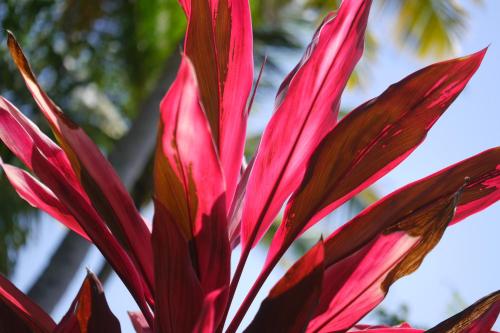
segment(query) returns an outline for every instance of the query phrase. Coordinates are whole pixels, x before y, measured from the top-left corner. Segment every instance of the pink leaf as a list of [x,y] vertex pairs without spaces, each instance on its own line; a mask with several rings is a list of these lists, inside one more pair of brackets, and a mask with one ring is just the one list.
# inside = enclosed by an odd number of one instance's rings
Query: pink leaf
[[219,0],[215,26],[218,55],[219,76],[222,100],[220,119],[220,139],[219,148],[221,161],[226,178],[227,189],[226,200],[228,209],[232,200],[236,187],[239,178],[246,137],[247,109],[247,102],[253,82],[253,36],[249,2],[238,0]]
[[83,193],[81,185],[77,179],[69,161],[64,151],[42,132],[40,131],[38,127],[25,116],[13,105],[7,100],[0,96],[0,138],[13,153],[31,170],[33,170],[32,159],[32,152],[36,149],[40,151],[61,173],[66,175],[66,180],[73,187]]
[[34,172],[39,178],[54,194],[67,209],[71,215],[75,218],[86,233],[112,266],[131,292],[141,309],[147,315],[151,315],[145,300],[151,300],[151,295],[145,287],[145,283],[128,255],[103,222],[101,218],[90,204],[79,192],[66,182],[64,175],[41,154],[38,150],[34,150],[32,157]]
[[453,215],[462,189],[450,196],[446,196],[427,205],[417,209],[411,214],[395,221],[380,233],[378,237],[355,252],[350,256],[333,265],[327,266],[317,314],[308,327],[309,332],[342,332],[351,327],[367,313],[380,303],[385,296],[389,288],[395,281],[404,276],[410,274],[418,268],[425,257],[434,247],[438,243]]
[[284,220],[274,238],[268,255],[268,262],[274,260],[274,256],[281,255],[297,237],[315,223],[394,168],[408,156],[424,139],[432,126],[459,94],[480,65],[486,50],[483,50],[473,55],[431,65],[413,74],[393,85],[380,96],[360,106],[349,114],[327,135],[313,155],[304,180],[287,205]]
[[371,1],[363,0],[346,0],[342,4],[336,17],[329,15],[317,32],[302,61],[289,76],[282,86],[277,101],[275,113],[263,134],[249,181],[244,205],[241,235],[243,247],[252,247],[258,242],[270,225],[288,196],[296,189],[305,173],[307,162],[313,151],[326,134],[336,124],[340,95],[351,72],[362,53],[365,29]]
[[148,228],[136,208],[133,202],[110,163],[104,157],[98,148],[84,132],[84,131],[66,117],[59,108],[47,95],[38,83],[22,50],[12,34],[8,31],[8,46],[13,59],[21,73],[26,84],[43,114],[47,120],[71,163],[76,175],[87,192],[93,204],[121,242],[125,242],[147,282],[151,287],[153,278],[152,256],[149,239],[150,235]]
[[409,184],[386,196],[366,209],[349,222],[344,225],[327,238],[325,242],[327,267],[348,256],[372,240],[385,229],[402,218],[411,214],[420,207],[424,207],[446,196],[454,193],[458,187],[463,185],[464,179],[468,178],[468,182],[463,189],[454,217],[450,224],[456,222],[458,218],[464,218],[464,207],[473,207],[477,209],[467,211],[467,216],[475,213],[485,208],[500,199],[500,146],[483,152],[446,168],[422,179]]
[[241,158],[244,149],[247,117],[246,107],[253,80],[253,39],[249,3],[245,1],[235,0],[192,0],[190,1],[180,1],[184,9],[188,14],[188,26],[186,34],[185,49],[186,54],[192,61],[200,86],[200,93],[206,115],[211,127],[213,137],[219,152],[227,183],[227,193],[226,200],[228,209],[233,196],[239,176],[241,164]]
[[128,312],[131,321],[136,333],[153,333],[153,331],[150,327],[146,320],[141,312]]
[[[462,206],[469,206],[475,202],[491,202],[497,201],[500,193],[498,182],[500,176],[500,147],[485,152],[463,161],[407,186],[385,197],[365,210],[330,236],[325,242],[325,258],[326,272],[322,300],[317,317],[310,325],[311,332],[322,328],[334,331],[348,328],[380,302],[391,284],[400,277],[415,270],[427,252],[435,245],[444,229],[456,216],[450,220],[446,219],[447,213],[452,207],[445,204],[455,195],[457,188],[461,187],[461,194],[456,203],[456,214],[460,211]],[[473,205],[483,208],[487,205]],[[477,212],[470,210],[470,214]]]
[[225,189],[223,174],[206,117],[200,105],[197,84],[193,69],[188,59],[184,58],[175,81],[160,105],[161,115],[160,136],[156,154],[155,171],[155,197],[169,213],[187,241],[192,242],[195,269],[198,274],[203,290],[207,293],[229,285],[229,267],[230,251],[227,230],[226,214],[224,193]]
[[205,296],[200,316],[198,320],[195,328],[193,332],[203,333],[208,332],[215,332],[220,322],[220,313],[216,310],[221,307],[220,304],[226,305],[225,304],[227,297],[227,288],[223,288],[221,289],[215,290],[209,293]]
[[67,209],[53,193],[51,190],[34,178],[28,173],[23,170],[13,166],[3,163],[0,157],[0,165],[3,169],[7,177],[21,198],[25,200],[34,207],[41,209],[81,236],[90,241],[89,237],[79,224]]
[[116,241],[95,210],[75,175],[64,152],[47,137],[31,122],[6,100],[0,97],[0,137],[7,145],[41,180],[40,182],[31,177],[28,173],[14,167],[1,163],[8,177],[20,195],[32,204],[43,209],[72,229],[86,238],[90,238],[109,260],[111,264],[120,266],[115,268],[126,284],[130,287],[139,303],[145,308],[143,287],[145,285],[137,274],[135,268],[129,267],[132,263],[121,247]]

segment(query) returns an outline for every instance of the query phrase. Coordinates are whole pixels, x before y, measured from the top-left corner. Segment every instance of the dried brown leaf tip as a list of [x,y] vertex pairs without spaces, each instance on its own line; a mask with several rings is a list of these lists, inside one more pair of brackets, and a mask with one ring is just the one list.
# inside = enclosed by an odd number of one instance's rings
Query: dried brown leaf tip
[[24,75],[34,82],[36,82],[36,78],[32,71],[31,67],[14,35],[11,31],[7,30],[7,44],[12,57],[16,65],[22,73]]
[[499,290],[481,299],[466,309],[427,331],[427,333],[452,333],[475,332],[484,332],[487,326],[492,327],[500,311],[500,290]]

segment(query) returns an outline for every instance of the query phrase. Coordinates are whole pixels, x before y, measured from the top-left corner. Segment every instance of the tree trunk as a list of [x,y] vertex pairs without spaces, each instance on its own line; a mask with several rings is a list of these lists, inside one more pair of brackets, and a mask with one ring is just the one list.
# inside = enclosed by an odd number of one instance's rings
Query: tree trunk
[[[167,89],[174,79],[180,62],[180,54],[175,50],[167,60],[164,70],[151,94],[140,105],[140,111],[129,130],[116,144],[113,151],[109,154],[109,159],[126,187],[130,189],[142,173],[155,147],[157,127],[159,112],[159,105]],[[52,312],[80,268],[82,262],[92,245],[69,230],[52,256],[47,265],[27,294],[38,303],[48,313]]]

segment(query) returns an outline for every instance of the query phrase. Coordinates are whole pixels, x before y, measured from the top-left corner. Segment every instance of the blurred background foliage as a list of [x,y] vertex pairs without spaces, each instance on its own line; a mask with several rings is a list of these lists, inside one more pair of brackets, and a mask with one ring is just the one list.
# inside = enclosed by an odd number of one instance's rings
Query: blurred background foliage
[[[0,94],[13,102],[45,131],[49,132],[11,61],[5,43],[5,28],[13,31],[24,48],[42,84],[56,102],[77,122],[84,128],[104,152],[109,152],[132,125],[142,105],[157,84],[162,71],[166,70],[166,59],[174,52],[179,52],[186,23],[183,12],[174,0],[1,0],[0,8]],[[384,18],[394,28],[391,42],[408,50],[418,57],[441,57],[454,52],[460,37],[466,31],[468,14],[463,5],[467,2],[481,6],[481,0],[374,0],[374,14]],[[282,57],[289,52],[300,52],[325,13],[338,7],[340,1],[310,0],[251,0],[254,26],[256,66],[260,66],[265,55],[269,56],[261,89],[274,93],[284,74]],[[18,251],[26,241],[31,231],[36,229],[37,214],[18,198],[4,177],[0,175],[0,271],[7,274],[12,272]],[[369,83],[369,69],[376,61],[379,40],[368,30],[365,57],[348,84],[353,89]],[[138,205],[147,204],[151,188],[151,167],[150,162],[131,190]],[[370,190],[363,193],[347,206],[341,218],[345,220],[376,199],[376,192]],[[260,139],[258,133],[249,137],[246,152],[247,158],[252,155]],[[298,254],[306,249],[310,241],[304,238],[294,249]],[[10,163],[16,163],[2,145],[0,155]],[[381,313],[389,321],[396,322],[401,318]]]

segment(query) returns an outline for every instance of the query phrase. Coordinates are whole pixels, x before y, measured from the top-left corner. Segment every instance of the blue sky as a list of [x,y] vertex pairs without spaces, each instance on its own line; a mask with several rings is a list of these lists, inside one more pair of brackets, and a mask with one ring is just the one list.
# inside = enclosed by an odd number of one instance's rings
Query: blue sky
[[[457,55],[470,54],[490,44],[490,47],[482,65],[466,89],[434,127],[423,144],[402,164],[376,184],[375,188],[381,196],[409,182],[423,177],[448,165],[500,144],[500,63],[500,1],[488,0],[482,8],[471,7],[470,12],[471,18],[469,28],[461,41],[461,47]],[[458,292],[467,305],[500,287],[500,262],[498,258],[500,253],[500,205],[496,205],[448,229],[441,242],[427,258],[417,272],[397,282],[391,289],[383,305],[389,309],[396,309],[401,303],[409,306],[411,323],[428,327],[449,316],[454,292]],[[343,98],[344,106],[353,107],[381,93],[387,86],[434,60],[416,60],[409,52],[395,48],[393,42],[382,45],[377,63],[373,67],[369,85],[361,91],[349,92]],[[42,222],[29,244],[22,252],[13,281],[22,289],[28,288],[33,279],[44,266],[48,257],[64,233],[58,224],[48,220]],[[117,278],[113,277],[106,286],[106,293],[113,311],[121,320],[125,333],[132,330],[125,311],[137,308]],[[56,319],[63,315],[85,275],[83,268],[64,299],[54,313]],[[263,259],[263,250],[259,248],[248,263],[247,276],[242,283],[250,283],[256,276]],[[390,27],[378,24],[380,18],[374,10],[369,23],[381,41],[390,33]],[[86,259],[84,265],[97,270],[100,256],[94,249]],[[263,112],[252,118],[255,127],[262,127],[265,119],[270,116],[270,112]],[[272,283],[267,283],[259,298],[264,297]],[[285,64],[291,68],[297,59],[288,59]],[[240,287],[236,297],[241,299],[245,292]],[[273,274],[274,281],[280,274],[279,270]],[[257,106],[267,104],[264,98]],[[252,309],[257,310],[259,301]]]

